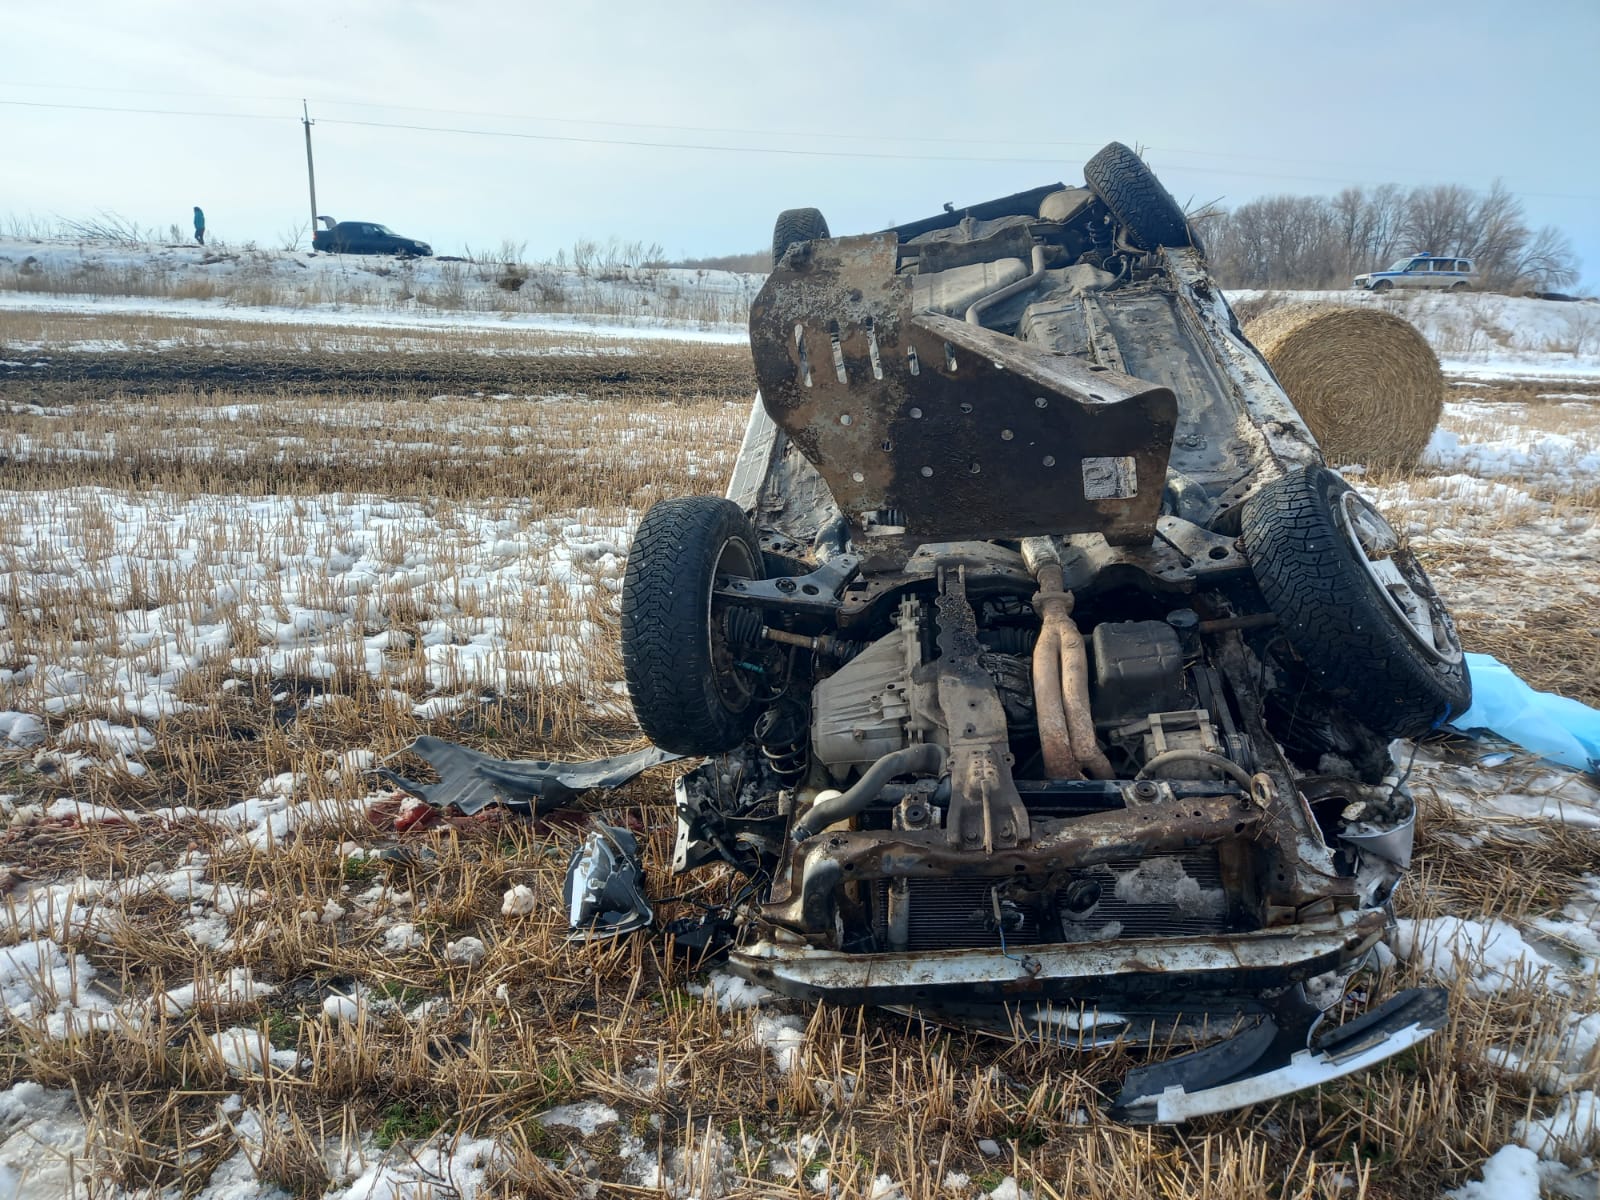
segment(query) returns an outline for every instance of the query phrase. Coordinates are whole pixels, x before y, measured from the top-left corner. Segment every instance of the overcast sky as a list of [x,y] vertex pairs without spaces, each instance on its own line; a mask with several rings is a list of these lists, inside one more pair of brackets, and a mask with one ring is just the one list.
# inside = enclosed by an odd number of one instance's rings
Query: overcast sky
[[146,226],[188,225],[191,205],[203,205],[215,238],[276,244],[310,219],[299,99],[311,103],[319,211],[344,219],[379,220],[446,253],[516,241],[541,257],[582,237],[659,242],[670,255],[727,253],[765,246],[779,209],[815,204],[838,233],[863,231],[1058,179],[1077,183],[1083,161],[1108,139],[1138,144],[1179,201],[1238,203],[1267,193],[1329,193],[1348,183],[1459,183],[1481,188],[1499,176],[1525,203],[1532,222],[1562,227],[1582,258],[1585,287],[1600,290],[1600,0],[1438,0],[1302,0],[949,2],[788,0],[784,3],[362,0],[290,3],[183,0],[8,0],[0,81],[5,167],[0,174],[0,216],[87,217],[105,209]]

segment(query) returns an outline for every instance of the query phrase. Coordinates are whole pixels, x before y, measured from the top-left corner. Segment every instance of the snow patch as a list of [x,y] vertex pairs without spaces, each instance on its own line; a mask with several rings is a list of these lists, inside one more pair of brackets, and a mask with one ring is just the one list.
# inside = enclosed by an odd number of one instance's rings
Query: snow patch
[[487,957],[487,949],[483,941],[475,937],[468,936],[455,941],[447,942],[445,958],[453,963],[475,967]]
[[1564,983],[1553,976],[1553,965],[1528,943],[1514,926],[1502,920],[1474,921],[1449,915],[1432,918],[1397,920],[1390,942],[1397,956],[1420,964],[1422,968],[1439,979],[1465,978],[1469,988],[1479,994],[1492,994],[1541,982],[1555,990],[1566,990]]
[[1555,1113],[1549,1116],[1519,1121],[1514,1128],[1514,1135],[1520,1143],[1543,1158],[1554,1159],[1563,1151],[1582,1153],[1594,1150],[1596,1139],[1600,1134],[1600,1097],[1593,1091],[1586,1090],[1561,1097]]
[[720,1012],[725,1012],[758,1006],[777,997],[776,992],[721,970],[710,972],[704,984],[692,982],[685,985],[689,994],[698,998],[713,997]]
[[286,1071],[294,1070],[299,1064],[299,1056],[295,1050],[283,1050],[274,1046],[262,1031],[239,1026],[235,1026],[210,1035],[208,1040],[231,1075],[261,1075],[270,1067]]
[[1500,1149],[1484,1163],[1481,1180],[1470,1181],[1461,1187],[1446,1193],[1448,1200],[1540,1200],[1538,1156],[1522,1146],[1508,1145]]
[[509,917],[527,915],[533,912],[537,904],[535,893],[527,885],[519,884],[509,889],[504,895],[501,908],[502,915]]
[[757,1018],[754,1034],[755,1043],[770,1052],[781,1071],[791,1073],[798,1068],[805,1039],[805,1025],[799,1017],[790,1015],[774,1016],[762,1015]]
[[591,1135],[604,1126],[617,1122],[619,1118],[617,1110],[597,1102],[585,1102],[560,1106],[538,1115],[535,1119],[543,1126],[569,1128],[586,1137]]

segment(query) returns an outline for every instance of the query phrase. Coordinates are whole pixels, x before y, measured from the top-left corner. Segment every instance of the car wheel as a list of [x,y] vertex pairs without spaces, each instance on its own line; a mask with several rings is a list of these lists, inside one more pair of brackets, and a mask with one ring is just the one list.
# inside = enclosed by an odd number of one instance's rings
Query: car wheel
[[1373,284],[1371,290],[1375,291],[1384,292],[1391,290],[1393,286],[1392,282],[1388,280],[1380,280]]
[[1470,285],[1464,281],[1453,283],[1449,290],[1453,292],[1460,292],[1470,290]]
[[828,226],[821,212],[815,208],[800,208],[782,211],[775,221],[772,246],[772,263],[776,266],[790,246],[796,243],[831,237]]
[[1416,737],[1464,713],[1471,703],[1470,679],[1453,621],[1420,564],[1376,509],[1330,469],[1319,467],[1296,471],[1261,488],[1244,504],[1240,539],[1263,595],[1290,644],[1329,695],[1374,731],[1390,737]]
[[754,528],[739,506],[721,497],[702,496],[663,500],[650,508],[639,525],[629,553],[621,595],[621,648],[626,684],[639,724],[650,740],[663,749],[686,755],[711,755],[733,748],[747,736],[757,714],[758,675],[740,665],[739,645],[747,639],[750,610],[727,605],[712,595],[719,580],[763,578],[763,557]]
[[1123,143],[1114,142],[1101,149],[1084,167],[1085,182],[1102,201],[1126,231],[1128,240],[1140,249],[1153,250],[1161,246],[1199,246],[1190,231],[1182,209],[1139,156]]

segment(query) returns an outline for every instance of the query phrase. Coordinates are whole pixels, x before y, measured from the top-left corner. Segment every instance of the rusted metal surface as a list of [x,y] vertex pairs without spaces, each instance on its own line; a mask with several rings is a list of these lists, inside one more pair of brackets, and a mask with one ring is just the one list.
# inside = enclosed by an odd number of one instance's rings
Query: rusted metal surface
[[1057,821],[1035,820],[1032,845],[996,849],[986,854],[951,845],[943,829],[825,833],[801,844],[790,857],[787,874],[773,888],[774,901],[763,908],[763,916],[773,923],[810,936],[832,935],[839,887],[843,882],[899,877],[1048,877],[1121,858],[1179,851],[1204,845],[1253,842],[1270,820],[1268,812],[1244,797],[1237,795],[1152,803]]
[[982,663],[983,648],[977,639],[976,618],[964,592],[963,573],[958,569],[944,572],[937,601],[938,627],[937,699],[948,736],[951,794],[944,832],[950,845],[991,854],[997,850],[1025,843],[1030,833],[1029,817],[1011,774],[1007,718],[992,677]]
[[764,941],[731,953],[729,963],[735,974],[792,996],[838,1003],[900,1004],[956,1000],[970,1003],[1012,1000],[1020,996],[1069,997],[1081,1001],[1131,997],[1254,991],[1292,984],[1338,968],[1366,953],[1382,937],[1386,918],[1380,911],[1340,914],[1291,927],[1220,936],[1180,937],[1141,942],[1033,945],[1023,953],[1004,954],[998,944],[991,949],[927,951],[916,954],[856,954]]
[[[877,235],[811,243],[785,257],[751,307],[751,340],[763,402],[775,422],[818,469],[847,519],[861,533],[921,541],[1095,532],[1115,543],[1148,542],[1153,533],[1178,413],[1171,390],[933,313],[912,313],[909,276],[895,275],[897,247],[893,236]],[[876,516],[888,510],[903,515],[903,525],[884,525]]]
[[[1042,628],[1034,656],[1035,669],[1049,665],[1049,657],[1054,655],[1056,669],[1051,679],[1059,686],[1063,714],[1070,741],[1070,765],[1097,779],[1111,778],[1114,773],[1105,754],[1098,745],[1089,695],[1087,654],[1082,634],[1071,617],[1075,602],[1074,594],[1063,590],[1063,574],[1058,561],[1042,568],[1038,574],[1040,590],[1033,598],[1034,609],[1041,614]],[[1052,777],[1074,777],[1070,775],[1058,775],[1052,770]]]
[[1209,348],[1213,363],[1226,374],[1229,391],[1243,412],[1236,426],[1239,439],[1245,443],[1245,459],[1255,467],[1228,496],[1230,504],[1252,489],[1297,466],[1321,465],[1324,459],[1311,433],[1260,354],[1243,337],[1222,294],[1213,287],[1199,251],[1188,248],[1164,248],[1158,253],[1176,289],[1180,316],[1195,335],[1197,344]]

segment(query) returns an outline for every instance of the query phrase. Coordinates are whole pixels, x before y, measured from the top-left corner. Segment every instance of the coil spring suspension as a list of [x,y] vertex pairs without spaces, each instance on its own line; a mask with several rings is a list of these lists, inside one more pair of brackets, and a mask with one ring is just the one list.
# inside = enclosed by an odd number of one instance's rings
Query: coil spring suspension
[[807,708],[797,700],[787,699],[764,711],[755,724],[754,737],[774,774],[785,782],[793,782],[803,776],[809,764],[809,723]]
[[1088,222],[1086,230],[1093,251],[1100,254],[1105,254],[1113,248],[1114,232],[1108,220],[1104,221],[1097,220]]

